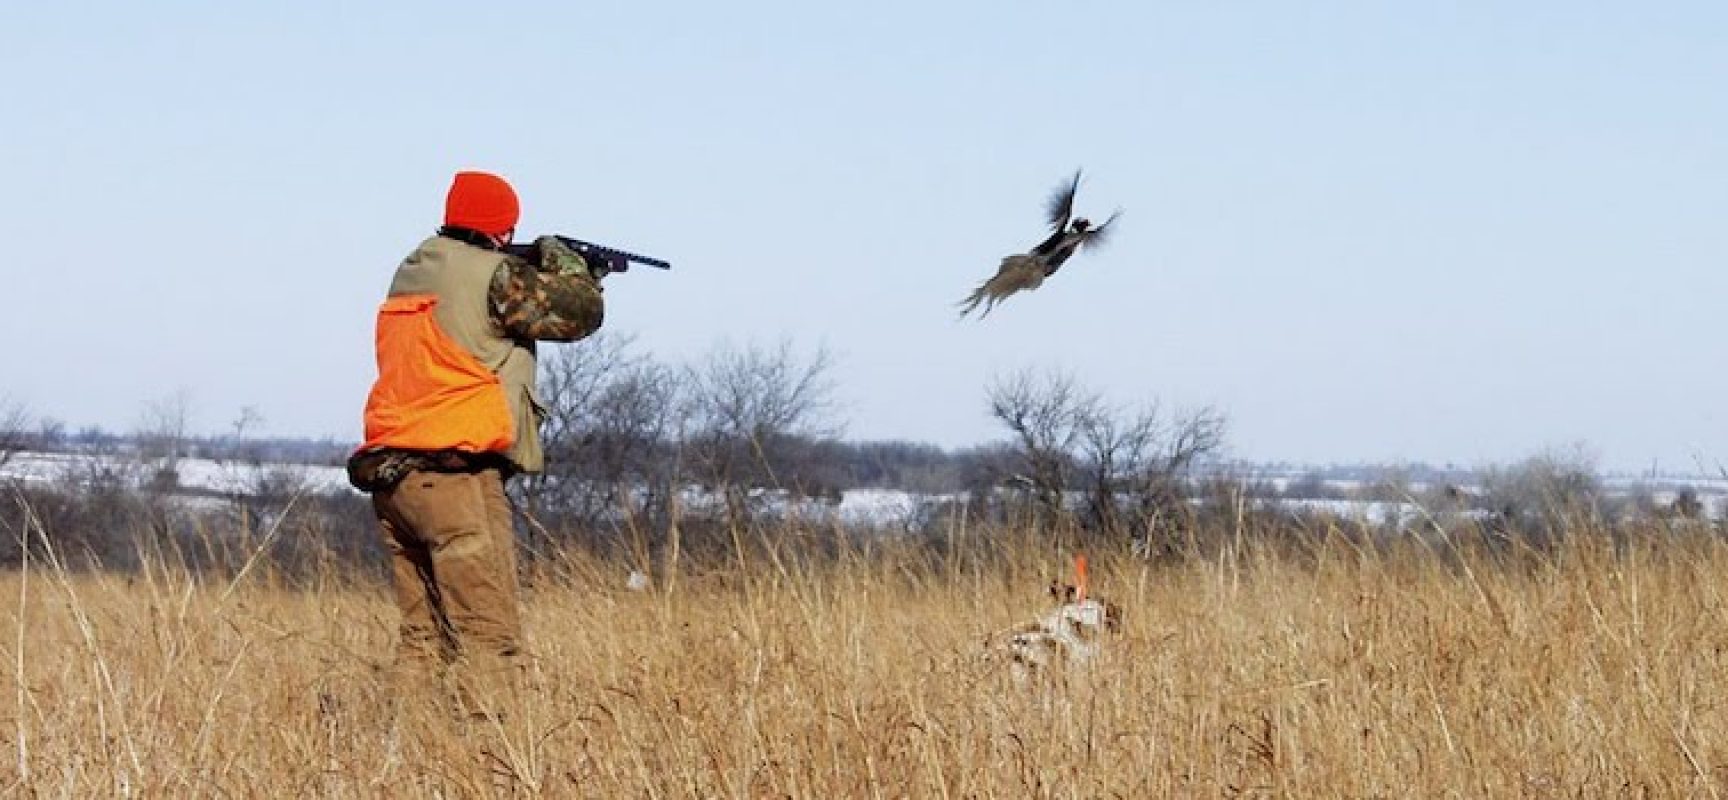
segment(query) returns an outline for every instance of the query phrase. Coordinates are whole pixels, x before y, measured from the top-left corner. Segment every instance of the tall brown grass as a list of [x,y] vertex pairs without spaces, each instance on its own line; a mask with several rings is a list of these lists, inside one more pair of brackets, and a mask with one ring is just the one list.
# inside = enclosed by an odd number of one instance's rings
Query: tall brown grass
[[296,584],[264,567],[217,580],[156,560],[132,575],[74,572],[37,560],[0,580],[8,690],[0,698],[0,793],[7,796],[136,797],[1131,797],[1198,796],[1387,797],[1716,796],[1728,779],[1728,549],[1710,533],[1611,536],[1584,526],[1547,550],[1466,546],[1443,536],[1372,545],[1324,526],[1284,540],[1217,536],[1217,545],[1152,563],[1118,552],[1092,550],[1094,589],[1125,607],[1124,629],[1103,660],[1044,685],[1019,688],[982,651],[987,635],[1044,610],[1043,584],[1064,572],[1069,552],[1025,531],[980,532],[935,548],[889,539],[817,559],[798,557],[797,540],[826,534],[793,527],[763,535],[726,565],[658,570],[653,591],[624,592],[625,563],[568,553],[534,569],[524,598],[534,682],[530,701],[499,722],[464,724],[420,703],[394,703],[388,665],[395,615],[382,586],[336,574]]

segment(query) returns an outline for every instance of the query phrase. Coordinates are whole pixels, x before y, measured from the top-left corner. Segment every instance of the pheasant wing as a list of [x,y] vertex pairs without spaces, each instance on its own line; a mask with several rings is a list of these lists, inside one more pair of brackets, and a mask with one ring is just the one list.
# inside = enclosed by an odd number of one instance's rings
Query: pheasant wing
[[1052,229],[1059,233],[1067,228],[1072,214],[1074,201],[1081,178],[1082,171],[1077,169],[1071,180],[1058,187],[1048,198],[1046,204],[1047,220]]
[[1114,231],[1113,224],[1122,214],[1121,210],[1117,210],[1101,225],[1090,229],[1080,236],[1080,245],[1089,250],[1097,249],[1106,245],[1110,240]]

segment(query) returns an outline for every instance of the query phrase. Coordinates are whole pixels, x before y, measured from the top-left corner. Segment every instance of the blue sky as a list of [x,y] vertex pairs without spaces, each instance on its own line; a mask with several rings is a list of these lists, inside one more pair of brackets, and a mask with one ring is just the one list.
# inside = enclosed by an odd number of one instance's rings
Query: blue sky
[[[436,224],[450,173],[476,167],[506,174],[523,195],[525,231],[556,230],[669,258],[677,271],[609,280],[609,326],[669,362],[699,357],[720,342],[779,342],[833,351],[847,435],[964,445],[994,438],[983,389],[996,373],[1057,367],[1120,403],[1213,404],[1230,417],[1232,452],[1254,460],[1488,462],[1585,442],[1610,467],[1711,468],[1728,461],[1728,138],[1728,7],[1718,3],[875,3],[850,9],[812,4],[68,3],[12,6],[0,15],[0,78],[10,110],[0,132],[6,306],[0,394],[69,424],[129,428],[150,402],[186,389],[198,428],[217,430],[254,405],[271,433],[355,437],[371,367],[371,317],[396,260]],[[1082,165],[1081,211],[1127,210],[1111,248],[1078,258],[1042,290],[1010,299],[984,322],[956,323],[951,306],[1005,256],[1038,241],[1044,194]]]

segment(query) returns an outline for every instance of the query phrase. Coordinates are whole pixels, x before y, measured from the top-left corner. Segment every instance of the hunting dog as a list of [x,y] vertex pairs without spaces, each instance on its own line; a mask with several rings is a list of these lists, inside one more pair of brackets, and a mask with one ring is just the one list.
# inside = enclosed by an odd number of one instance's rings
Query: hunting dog
[[1011,674],[1017,684],[1024,685],[1034,680],[1058,677],[1072,669],[1086,664],[1098,658],[1107,635],[1119,632],[1123,612],[1118,605],[1102,598],[1086,596],[1083,580],[1080,587],[1053,580],[1048,587],[1049,595],[1060,604],[1039,620],[993,635],[990,644],[992,655],[1007,660]]

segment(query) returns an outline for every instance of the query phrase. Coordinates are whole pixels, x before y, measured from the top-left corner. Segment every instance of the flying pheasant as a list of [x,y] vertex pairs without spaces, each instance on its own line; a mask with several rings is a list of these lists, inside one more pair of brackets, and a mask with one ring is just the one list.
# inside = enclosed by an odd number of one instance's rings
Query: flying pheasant
[[983,283],[959,304],[962,319],[982,304],[983,308],[980,318],[987,315],[999,301],[1019,291],[1036,289],[1051,276],[1081,247],[1092,249],[1104,244],[1111,225],[1122,212],[1116,211],[1101,225],[1094,227],[1087,218],[1073,218],[1073,203],[1081,178],[1081,172],[1077,170],[1072,179],[1056,189],[1047,202],[1047,219],[1052,228],[1051,235],[1028,253],[1011,255],[1003,259],[996,274]]

